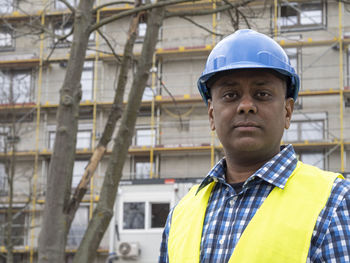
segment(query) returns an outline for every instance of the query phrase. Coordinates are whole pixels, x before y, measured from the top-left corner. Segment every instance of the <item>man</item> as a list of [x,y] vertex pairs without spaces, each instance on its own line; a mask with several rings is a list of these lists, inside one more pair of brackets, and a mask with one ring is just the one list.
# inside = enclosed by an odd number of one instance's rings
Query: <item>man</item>
[[291,145],[279,147],[283,131],[289,127],[294,105],[299,89],[299,79],[282,48],[271,38],[251,30],[240,30],[221,41],[212,51],[208,58],[206,67],[198,82],[198,88],[208,107],[208,112],[211,130],[215,130],[224,150],[225,156],[209,173],[200,185],[192,189],[170,213],[163,235],[159,262],[181,263],[188,262],[294,262],[350,262],[350,183],[342,179],[340,175],[325,171],[299,162]]

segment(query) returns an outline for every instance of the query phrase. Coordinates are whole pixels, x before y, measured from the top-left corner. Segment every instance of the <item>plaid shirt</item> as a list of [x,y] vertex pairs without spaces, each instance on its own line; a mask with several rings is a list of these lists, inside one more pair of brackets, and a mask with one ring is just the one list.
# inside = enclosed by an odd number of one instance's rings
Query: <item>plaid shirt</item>
[[[226,162],[223,158],[209,173],[200,186],[198,191],[214,180],[218,182],[214,187],[210,196],[204,221],[202,233],[200,256],[200,262],[228,262],[238,241],[244,230],[260,206],[274,187],[284,188],[287,181],[297,164],[297,159],[293,147],[289,145],[281,149],[278,154],[257,171],[244,183],[242,191],[238,194],[225,180]],[[350,262],[350,181],[336,179],[334,183],[330,197],[325,207],[319,215],[313,233],[310,247],[307,262]],[[168,218],[163,234],[160,252],[159,263],[168,262],[167,244],[171,222],[172,211]]]

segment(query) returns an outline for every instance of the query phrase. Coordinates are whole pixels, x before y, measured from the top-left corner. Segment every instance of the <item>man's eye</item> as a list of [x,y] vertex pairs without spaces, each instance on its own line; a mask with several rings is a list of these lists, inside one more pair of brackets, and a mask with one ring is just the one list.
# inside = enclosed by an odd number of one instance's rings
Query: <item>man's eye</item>
[[228,99],[233,99],[237,97],[237,93],[232,92],[228,92],[228,93],[223,94],[223,98]]
[[256,94],[258,98],[267,98],[271,96],[271,94],[269,92],[261,91]]

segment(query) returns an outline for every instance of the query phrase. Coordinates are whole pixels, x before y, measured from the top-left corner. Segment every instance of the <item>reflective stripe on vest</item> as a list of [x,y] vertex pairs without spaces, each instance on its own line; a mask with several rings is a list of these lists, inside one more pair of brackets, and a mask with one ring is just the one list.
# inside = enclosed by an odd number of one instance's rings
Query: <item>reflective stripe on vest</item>
[[[235,248],[229,262],[270,263],[291,263],[306,262],[314,227],[319,214],[326,204],[328,199],[335,179],[341,175],[329,172],[298,162],[297,166],[291,175],[283,189],[276,187],[270,193],[256,213],[244,231]],[[182,199],[173,212],[168,242],[168,254],[170,263],[192,263],[199,262],[201,238],[205,213],[210,194],[215,183],[213,181],[196,194],[198,187],[193,187],[189,193]]]

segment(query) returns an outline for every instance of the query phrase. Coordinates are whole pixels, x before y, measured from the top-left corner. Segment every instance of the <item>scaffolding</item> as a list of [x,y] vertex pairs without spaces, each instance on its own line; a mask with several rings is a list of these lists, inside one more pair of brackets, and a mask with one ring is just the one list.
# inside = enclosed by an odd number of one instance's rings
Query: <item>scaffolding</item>
[[[188,133],[167,134],[162,131],[181,126],[180,132],[186,124],[182,118],[188,119],[194,111],[205,107],[200,96],[195,92],[171,96],[158,93],[161,88],[161,81],[164,77],[161,69],[163,60],[178,57],[185,59],[190,56],[203,58],[207,56],[216,43],[218,39],[215,33],[219,32],[218,14],[212,14],[211,19],[211,29],[214,34],[200,43],[200,37],[186,46],[179,42],[177,46],[160,45],[154,54],[151,81],[152,98],[143,101],[141,108],[150,109],[149,122],[151,143],[144,145],[133,144],[129,150],[129,156],[143,156],[149,159],[149,178],[170,177],[181,176],[175,171],[166,171],[163,175],[159,169],[160,155],[207,155],[211,168],[222,155],[222,146],[216,137],[214,132],[210,132],[207,121],[190,121],[191,129],[205,132],[201,135],[194,133],[192,138]],[[339,172],[346,172],[346,153],[350,148],[350,138],[343,135],[345,130],[350,129],[349,122],[344,122],[344,98],[350,98],[350,88],[344,85],[344,49],[350,45],[350,39],[344,37],[343,13],[344,7],[342,2],[338,1],[338,16],[337,35],[324,39],[290,40],[282,39],[278,24],[280,1],[274,0],[273,7],[273,37],[285,48],[300,48],[326,47],[339,49],[338,80],[338,87],[326,89],[302,89],[299,94],[300,98],[321,97],[319,98],[338,97],[338,113],[332,113],[330,117],[339,119],[339,129],[325,129],[326,133],[333,136],[326,136],[320,140],[291,141],[296,150],[319,149],[324,151],[324,158],[338,150],[340,155]],[[16,156],[34,161],[30,218],[29,244],[21,249],[14,250],[15,253],[29,253],[29,262],[34,262],[36,249],[37,232],[35,228],[40,210],[37,206],[43,204],[44,200],[37,196],[40,173],[40,162],[50,158],[52,149],[47,145],[46,123],[49,114],[56,111],[58,101],[47,85],[46,90],[43,86],[44,79],[45,41],[45,33],[40,36],[40,50],[38,58],[28,58],[0,61],[0,68],[23,66],[37,66],[38,70],[36,102],[32,104],[10,106],[16,110],[31,109],[35,110],[35,139],[34,148],[30,145],[16,152]],[[77,150],[76,156],[86,158],[92,155],[98,135],[98,128],[102,122],[102,112],[111,108],[112,102],[108,100],[108,89],[100,90],[102,78],[100,71],[101,63],[111,61],[112,55],[96,52],[92,55],[87,55],[86,60],[93,62],[93,91],[92,100],[81,101],[81,109],[92,113],[92,131],[90,147]],[[84,200],[89,206],[89,217],[91,217],[94,205],[99,199],[98,188],[93,180],[90,185],[90,193]],[[131,9],[130,5],[126,4],[116,8],[105,7],[97,12],[96,16],[97,22],[104,16]],[[30,15],[39,17],[43,27],[49,19],[58,18],[68,11],[48,12],[44,9],[38,13]],[[173,8],[215,8],[220,1],[212,0],[189,4],[183,4]],[[28,19],[29,15],[14,12],[2,18],[11,21],[19,21]],[[48,64],[59,64],[67,61],[67,55],[49,58]],[[101,45],[100,37],[97,32],[94,42],[97,51]],[[326,54],[327,50],[309,64],[311,68]],[[125,176],[129,179],[135,178],[135,171]],[[0,112],[10,107],[6,105],[0,105]],[[179,78],[168,73],[168,78]],[[6,252],[5,246],[1,246],[0,251]],[[106,253],[107,249],[101,249],[100,253]],[[109,148],[105,155],[111,154]],[[164,115],[168,116],[167,120],[163,120]],[[188,71],[183,75],[190,75]],[[0,158],[4,156],[0,151]],[[68,253],[76,250],[67,250]],[[287,4],[289,1],[281,1]],[[41,177],[45,176],[43,171]]]

